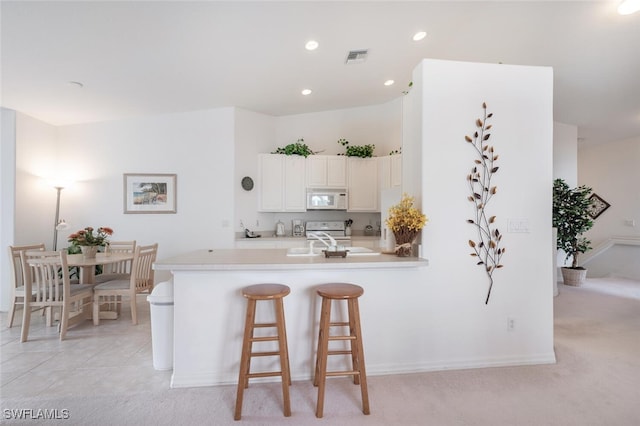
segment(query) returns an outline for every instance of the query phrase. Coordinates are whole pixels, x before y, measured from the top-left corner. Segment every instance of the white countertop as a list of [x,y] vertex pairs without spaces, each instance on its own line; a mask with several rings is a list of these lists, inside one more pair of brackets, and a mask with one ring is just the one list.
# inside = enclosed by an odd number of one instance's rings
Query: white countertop
[[198,250],[173,257],[156,261],[153,266],[154,270],[177,271],[192,271],[237,270],[241,271],[256,270],[277,270],[281,269],[292,270],[317,269],[359,269],[423,267],[428,266],[428,260],[415,257],[401,257],[391,254],[383,254],[371,256],[354,256],[326,258],[322,256],[307,257],[286,255],[287,249],[215,249],[211,250]]

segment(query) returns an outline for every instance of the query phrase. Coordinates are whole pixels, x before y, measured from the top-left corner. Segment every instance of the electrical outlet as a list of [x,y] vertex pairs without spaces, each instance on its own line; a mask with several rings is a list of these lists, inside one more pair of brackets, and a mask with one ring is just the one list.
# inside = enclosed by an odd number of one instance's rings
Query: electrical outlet
[[510,331],[510,332],[515,330],[515,318],[509,317],[507,319],[507,330]]

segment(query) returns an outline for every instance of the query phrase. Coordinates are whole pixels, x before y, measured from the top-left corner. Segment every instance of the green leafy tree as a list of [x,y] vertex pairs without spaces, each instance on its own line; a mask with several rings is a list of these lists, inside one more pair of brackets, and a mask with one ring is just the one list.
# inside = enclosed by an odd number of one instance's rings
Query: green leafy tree
[[592,189],[583,185],[575,188],[570,188],[566,182],[562,179],[555,179],[553,185],[553,226],[557,228],[557,248],[563,250],[566,254],[566,259],[573,258],[571,268],[578,269],[578,253],[584,253],[590,249],[590,241],[581,236],[593,226],[593,221],[588,212],[592,202],[589,198]]

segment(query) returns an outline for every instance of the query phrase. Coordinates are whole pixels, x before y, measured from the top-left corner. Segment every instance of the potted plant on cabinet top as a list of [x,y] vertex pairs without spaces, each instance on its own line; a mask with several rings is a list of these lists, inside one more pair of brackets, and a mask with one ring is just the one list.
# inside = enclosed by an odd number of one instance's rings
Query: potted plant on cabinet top
[[563,179],[555,179],[553,185],[553,226],[557,228],[557,248],[563,250],[566,254],[565,261],[572,257],[572,263],[570,267],[562,267],[563,284],[577,286],[581,285],[586,277],[587,270],[578,265],[578,254],[591,250],[590,241],[581,235],[592,228],[593,222],[589,213],[591,202],[589,195],[592,190],[584,185],[571,189]]

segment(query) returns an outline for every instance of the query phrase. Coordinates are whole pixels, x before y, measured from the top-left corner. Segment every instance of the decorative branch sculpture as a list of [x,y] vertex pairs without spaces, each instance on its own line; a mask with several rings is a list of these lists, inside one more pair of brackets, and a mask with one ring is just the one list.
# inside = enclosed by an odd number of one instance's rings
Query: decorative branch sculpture
[[497,192],[497,186],[491,186],[492,178],[499,168],[496,164],[499,156],[494,153],[494,147],[487,143],[490,137],[491,124],[487,124],[487,120],[492,117],[493,113],[487,113],[487,105],[483,102],[484,118],[476,120],[476,130],[472,137],[465,135],[465,140],[474,147],[478,155],[475,164],[467,178],[471,194],[467,199],[475,205],[475,218],[466,220],[477,228],[478,236],[477,241],[469,240],[468,244],[473,250],[472,256],[478,258],[477,265],[483,266],[489,280],[489,287],[485,303],[488,304],[493,284],[493,271],[504,266],[499,262],[506,249],[500,246],[502,235],[494,224],[497,216],[487,216],[486,207],[489,202]]

